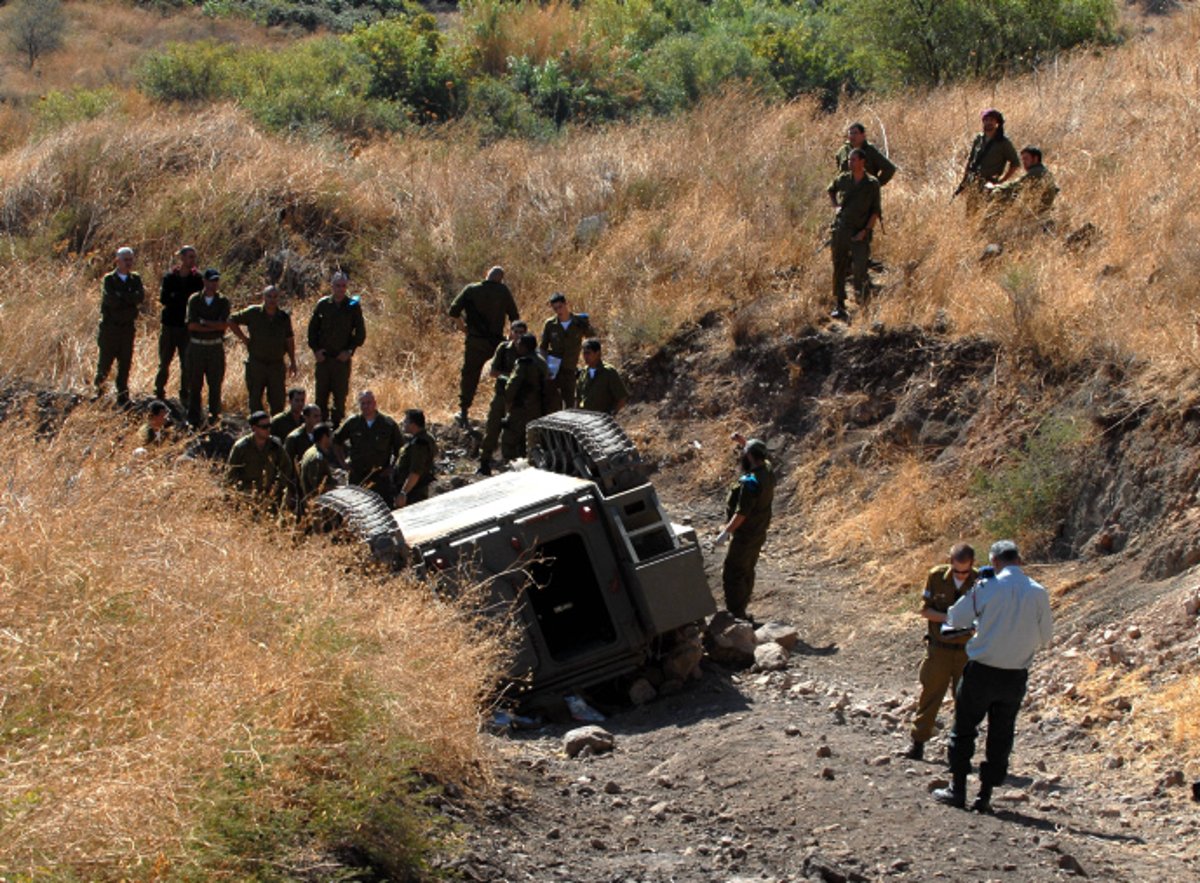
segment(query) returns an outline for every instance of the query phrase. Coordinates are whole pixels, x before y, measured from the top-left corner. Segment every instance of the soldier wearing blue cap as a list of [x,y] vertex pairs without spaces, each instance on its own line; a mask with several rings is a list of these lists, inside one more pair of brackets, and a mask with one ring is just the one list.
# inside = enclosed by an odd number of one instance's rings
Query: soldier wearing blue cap
[[717,546],[729,541],[722,576],[726,609],[739,619],[748,619],[747,608],[753,592],[756,565],[770,524],[775,481],[775,476],[765,443],[758,439],[748,439],[736,432],[732,438],[739,446],[740,475],[728,494],[726,509],[727,522],[714,541]]

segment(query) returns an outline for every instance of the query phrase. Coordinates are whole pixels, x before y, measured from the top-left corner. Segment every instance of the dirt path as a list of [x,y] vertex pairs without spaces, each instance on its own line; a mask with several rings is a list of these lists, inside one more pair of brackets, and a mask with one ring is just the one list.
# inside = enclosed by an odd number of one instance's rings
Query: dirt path
[[[919,630],[898,632],[885,616],[864,613],[846,575],[806,572],[779,555],[760,566],[760,587],[752,613],[798,626],[803,642],[784,673],[732,672],[706,661],[703,678],[680,693],[615,715],[603,724],[617,739],[613,753],[568,760],[560,740],[570,724],[493,738],[510,785],[501,799],[467,820],[467,849],[453,864],[467,880],[668,881],[801,880],[1043,880],[1077,875],[1109,880],[1193,880],[1200,877],[1200,808],[1176,788],[1166,797],[1128,778],[1096,782],[1071,774],[1078,743],[1022,713],[1009,784],[995,795],[996,815],[990,817],[942,807],[928,793],[946,778],[944,734],[934,738],[924,762],[906,761],[908,704],[912,699],[920,653]],[[712,585],[720,559],[709,556]]]

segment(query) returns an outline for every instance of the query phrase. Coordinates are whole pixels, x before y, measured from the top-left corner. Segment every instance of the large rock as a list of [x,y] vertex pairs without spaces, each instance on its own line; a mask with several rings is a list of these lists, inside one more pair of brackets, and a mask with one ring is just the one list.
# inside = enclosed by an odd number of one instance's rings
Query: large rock
[[800,640],[798,630],[794,627],[775,622],[769,622],[756,629],[755,637],[759,645],[774,642],[790,652]]
[[686,682],[689,678],[698,680],[702,675],[700,665],[703,655],[703,646],[697,634],[695,640],[688,640],[673,647],[662,663],[662,668],[665,679],[671,681]]
[[638,678],[631,686],[628,693],[630,701],[635,705],[644,705],[654,700],[658,696],[657,691],[648,679],[644,678]]
[[748,665],[754,662],[757,643],[753,627],[747,622],[738,619],[727,611],[718,611],[708,625],[706,635],[710,655],[717,661],[737,665]]
[[773,642],[758,645],[755,649],[754,656],[754,669],[758,671],[779,671],[787,668],[788,662],[788,653],[780,644]]
[[568,757],[575,757],[586,751],[591,754],[603,753],[614,750],[615,738],[611,733],[599,726],[590,725],[574,729],[565,734],[563,738],[563,747]]

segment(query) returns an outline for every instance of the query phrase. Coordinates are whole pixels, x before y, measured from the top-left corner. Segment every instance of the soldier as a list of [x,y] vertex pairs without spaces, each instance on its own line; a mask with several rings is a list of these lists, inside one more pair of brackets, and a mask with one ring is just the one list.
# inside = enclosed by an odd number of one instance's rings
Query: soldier
[[396,471],[399,488],[395,505],[399,508],[412,503],[418,503],[428,498],[428,490],[434,479],[437,450],[436,443],[426,430],[425,414],[420,409],[410,409],[405,412],[403,430],[409,436],[398,459]]
[[775,478],[765,443],[757,439],[747,439],[738,432],[731,437],[740,446],[739,457],[740,475],[729,492],[726,508],[727,522],[713,543],[717,546],[729,541],[722,576],[726,609],[739,619],[748,619],[747,608],[754,586],[756,564],[770,524]]
[[[272,435],[284,441],[296,429],[305,424],[306,392],[303,388],[295,387],[287,391],[288,409],[275,414],[272,418],[271,425]],[[319,406],[316,413],[320,414]]]
[[169,408],[162,400],[154,400],[149,404],[146,422],[140,427],[138,435],[139,444],[143,447],[148,447],[160,445],[166,440],[169,423]]
[[485,432],[480,447],[480,465],[477,471],[481,475],[491,475],[491,459],[498,444],[506,411],[505,388],[507,377],[512,373],[517,361],[516,343],[528,330],[527,323],[522,320],[515,320],[510,325],[510,335],[508,340],[500,344],[496,349],[490,365],[489,373],[494,382],[494,391],[487,416]]
[[[307,338],[315,359],[316,402],[333,425],[338,426],[344,416],[351,375],[351,360],[356,350],[363,345],[366,336],[365,325],[359,299],[347,297],[348,277],[339,271],[331,277],[331,294],[320,299],[315,308],[308,327]],[[330,396],[334,403],[330,409]]]
[[881,187],[886,185],[896,173],[896,166],[865,138],[865,128],[861,122],[855,122],[848,127],[846,140],[835,156],[835,165],[838,174],[850,171],[849,164],[849,155],[853,150],[858,149],[864,152],[867,173],[877,178]]
[[1020,161],[1024,171],[1021,177],[1004,183],[996,184],[989,183],[985,185],[991,204],[985,218],[985,227],[995,221],[1007,206],[1019,204],[1022,210],[1044,226],[1048,224],[1053,203],[1059,191],[1054,176],[1043,163],[1042,149],[1028,144],[1020,152]]
[[947,611],[945,630],[976,629],[966,647],[968,659],[956,694],[954,724],[950,735],[948,753],[952,780],[951,787],[935,790],[932,795],[939,802],[965,809],[966,789],[979,724],[987,717],[986,759],[979,765],[980,791],[972,808],[977,812],[991,813],[990,797],[995,786],[1004,783],[1015,736],[1015,723],[1026,691],[1029,666],[1036,651],[1050,641],[1053,635],[1053,618],[1046,589],[1023,573],[1018,547],[1010,539],[993,543],[988,556],[995,576],[981,579]]
[[845,308],[845,284],[848,271],[852,269],[854,290],[860,306],[865,305],[868,292],[868,265],[872,232],[881,219],[880,184],[877,179],[866,173],[865,152],[854,148],[849,155],[850,171],[841,174],[831,182],[827,189],[832,205],[838,210],[832,225],[830,241],[833,266],[833,287],[836,306],[831,317],[844,322],[850,320]]
[[179,390],[180,402],[186,409],[188,390],[185,359],[188,347],[188,334],[186,313],[189,297],[203,289],[203,282],[197,266],[197,252],[191,245],[183,245],[178,252],[178,264],[163,276],[160,289],[161,325],[158,346],[158,368],[155,380],[155,397],[160,400],[165,400],[171,362],[177,356],[179,363]]
[[304,453],[299,466],[299,485],[301,496],[300,508],[301,513],[307,500],[337,485],[332,470],[338,464],[333,442],[333,430],[329,423],[318,423],[313,429],[312,435],[313,443]]
[[334,440],[339,449],[339,457],[349,465],[349,483],[375,490],[390,507],[395,505],[396,493],[393,478],[393,468],[396,457],[404,442],[403,435],[395,420],[379,411],[372,390],[364,390],[358,396],[359,414],[347,418],[335,432]]
[[104,276],[102,282],[101,316],[97,332],[98,362],[93,384],[98,398],[103,394],[105,382],[115,360],[117,366],[116,377],[117,403],[123,405],[129,402],[129,377],[131,370],[137,317],[139,308],[145,297],[143,284],[139,274],[133,272],[134,252],[130,247],[121,247],[116,252],[115,269]]
[[460,318],[465,335],[463,364],[460,385],[460,411],[456,419],[463,428],[468,426],[468,413],[476,392],[482,368],[503,340],[503,330],[505,317],[512,321],[519,319],[519,312],[510,290],[503,282],[504,269],[495,265],[488,272],[484,281],[466,285],[450,305],[449,314],[452,318]]
[[552,397],[548,411],[575,407],[576,386],[578,365],[583,341],[594,333],[587,313],[574,314],[569,308],[566,296],[560,291],[551,296],[549,303],[555,314],[544,325],[539,349],[546,361],[552,382]]
[[222,411],[222,388],[225,371],[224,340],[231,308],[230,301],[218,292],[220,272],[210,267],[203,272],[203,289],[189,298],[186,317],[189,334],[189,344],[186,365],[189,379],[188,422],[196,430],[203,426],[202,389],[207,382],[209,401],[208,408],[209,420],[216,423]]
[[552,394],[552,383],[546,363],[537,352],[537,339],[531,334],[521,335],[516,344],[517,362],[505,385],[506,416],[501,437],[501,454],[507,460],[513,460],[526,455],[526,426],[529,421],[536,419],[546,413],[545,402]]
[[248,407],[252,410],[262,410],[264,388],[271,413],[280,413],[284,406],[285,374],[284,356],[288,359],[287,373],[294,377],[297,372],[293,327],[290,314],[280,307],[280,291],[275,285],[269,285],[261,292],[262,304],[245,307],[230,316],[230,328],[246,345],[245,378],[248,394]]
[[975,136],[967,161],[963,177],[955,191],[955,195],[967,189],[967,211],[972,214],[980,207],[985,189],[988,184],[1003,183],[1013,176],[1020,164],[1020,159],[1014,146],[1004,133],[1004,117],[997,109],[987,109],[981,113],[981,132]]
[[277,504],[282,501],[293,479],[293,466],[280,441],[270,434],[270,416],[261,410],[250,414],[251,432],[237,441],[230,452],[225,479],[238,490],[250,494],[256,494]]
[[615,416],[625,405],[628,399],[628,392],[624,383],[617,370],[603,361],[601,353],[601,342],[596,338],[590,338],[583,343],[582,353],[586,368],[580,371],[577,386],[578,406],[582,409],[600,412]]
[[283,441],[284,447],[294,463],[298,464],[306,451],[311,447],[314,441],[313,436],[316,426],[322,422],[321,408],[314,404],[306,404],[303,408],[301,425],[289,433]]
[[970,634],[942,635],[941,626],[950,607],[974,585],[977,575],[974,565],[974,549],[969,545],[959,542],[950,551],[948,563],[934,567],[928,572],[923,593],[923,606],[919,614],[927,621],[926,650],[919,671],[919,681],[922,688],[911,733],[911,746],[906,756],[917,761],[923,758],[925,743],[933,736],[938,712],[949,686],[955,692],[967,658],[965,646]]

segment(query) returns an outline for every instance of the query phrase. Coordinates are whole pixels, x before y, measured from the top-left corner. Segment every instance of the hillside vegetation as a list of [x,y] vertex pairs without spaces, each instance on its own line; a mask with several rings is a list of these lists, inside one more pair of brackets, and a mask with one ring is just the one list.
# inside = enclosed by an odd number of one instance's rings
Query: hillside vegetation
[[[0,384],[84,393],[94,366],[100,279],[118,245],[132,245],[151,287],[181,243],[192,242],[237,304],[252,301],[270,266],[287,269],[288,306],[303,323],[329,271],[347,269],[367,311],[368,342],[355,363],[355,386],[372,385],[385,412],[421,405],[438,421],[455,411],[460,337],[444,313],[452,293],[496,262],[505,265],[524,314],[539,320],[554,289],[594,316],[614,362],[640,366],[707,313],[719,314],[732,332],[712,342],[713,358],[813,334],[831,308],[825,189],[846,123],[860,118],[901,169],[884,193],[883,289],[844,336],[870,349],[869,326],[933,328],[951,342],[983,337],[994,348],[995,401],[1021,418],[1022,434],[996,438],[985,466],[993,478],[1061,447],[1095,441],[1045,417],[1043,390],[1064,377],[1094,375],[1107,365],[1128,399],[1176,416],[1189,411],[1200,352],[1198,211],[1168,145],[1197,140],[1200,18],[1191,5],[1111,51],[1083,50],[1024,75],[846,99],[832,115],[817,96],[775,101],[758,89],[725,85],[686,112],[592,128],[568,126],[553,139],[490,139],[470,119],[347,143],[310,130],[283,136],[246,101],[161,105],[137,90],[139,64],[176,39],[244,40],[261,61],[278,39],[239,19],[162,15],[114,3],[72,3],[75,47],[44,60],[41,76],[64,87],[39,110],[15,98],[0,108],[0,270]],[[51,441],[38,434],[38,420],[4,423],[13,468],[0,494],[0,688],[0,758],[0,871],[86,878],[247,877],[322,867],[329,854],[379,842],[361,833],[395,829],[397,805],[413,836],[366,860],[381,868],[419,866],[431,824],[410,798],[427,778],[478,782],[488,775],[477,741],[478,708],[500,664],[501,646],[414,588],[355,573],[342,549],[292,538],[227,506],[207,473],[163,458],[131,459],[131,426],[98,407],[80,407]],[[890,451],[865,470],[852,463],[797,471],[780,519],[811,519],[813,556],[911,576],[954,537],[987,531],[974,501],[992,492],[968,463],[947,474],[913,451]],[[1004,229],[985,237],[949,201],[982,107],[1001,107],[1014,141],[1041,145],[1062,189],[1054,233]],[[79,74],[84,89],[109,93],[98,113],[81,112],[65,88],[82,56],[101,57],[107,19],[129,32],[108,71]],[[721,451],[731,425],[771,429],[751,396],[688,428],[707,451]],[[144,396],[153,386],[157,313],[148,306],[137,340],[132,388]],[[653,410],[634,408],[634,428],[653,454],[677,448]],[[694,470],[706,493],[727,465],[714,457]],[[34,96],[35,77],[5,69],[5,88]],[[229,410],[245,406],[234,369],[225,383]],[[821,416],[833,429],[855,403],[842,400]],[[1020,524],[1016,525],[1047,547],[1047,524]],[[771,373],[783,383],[797,368],[780,360]],[[980,259],[993,238],[1003,253]],[[277,863],[250,867],[247,854]]]

